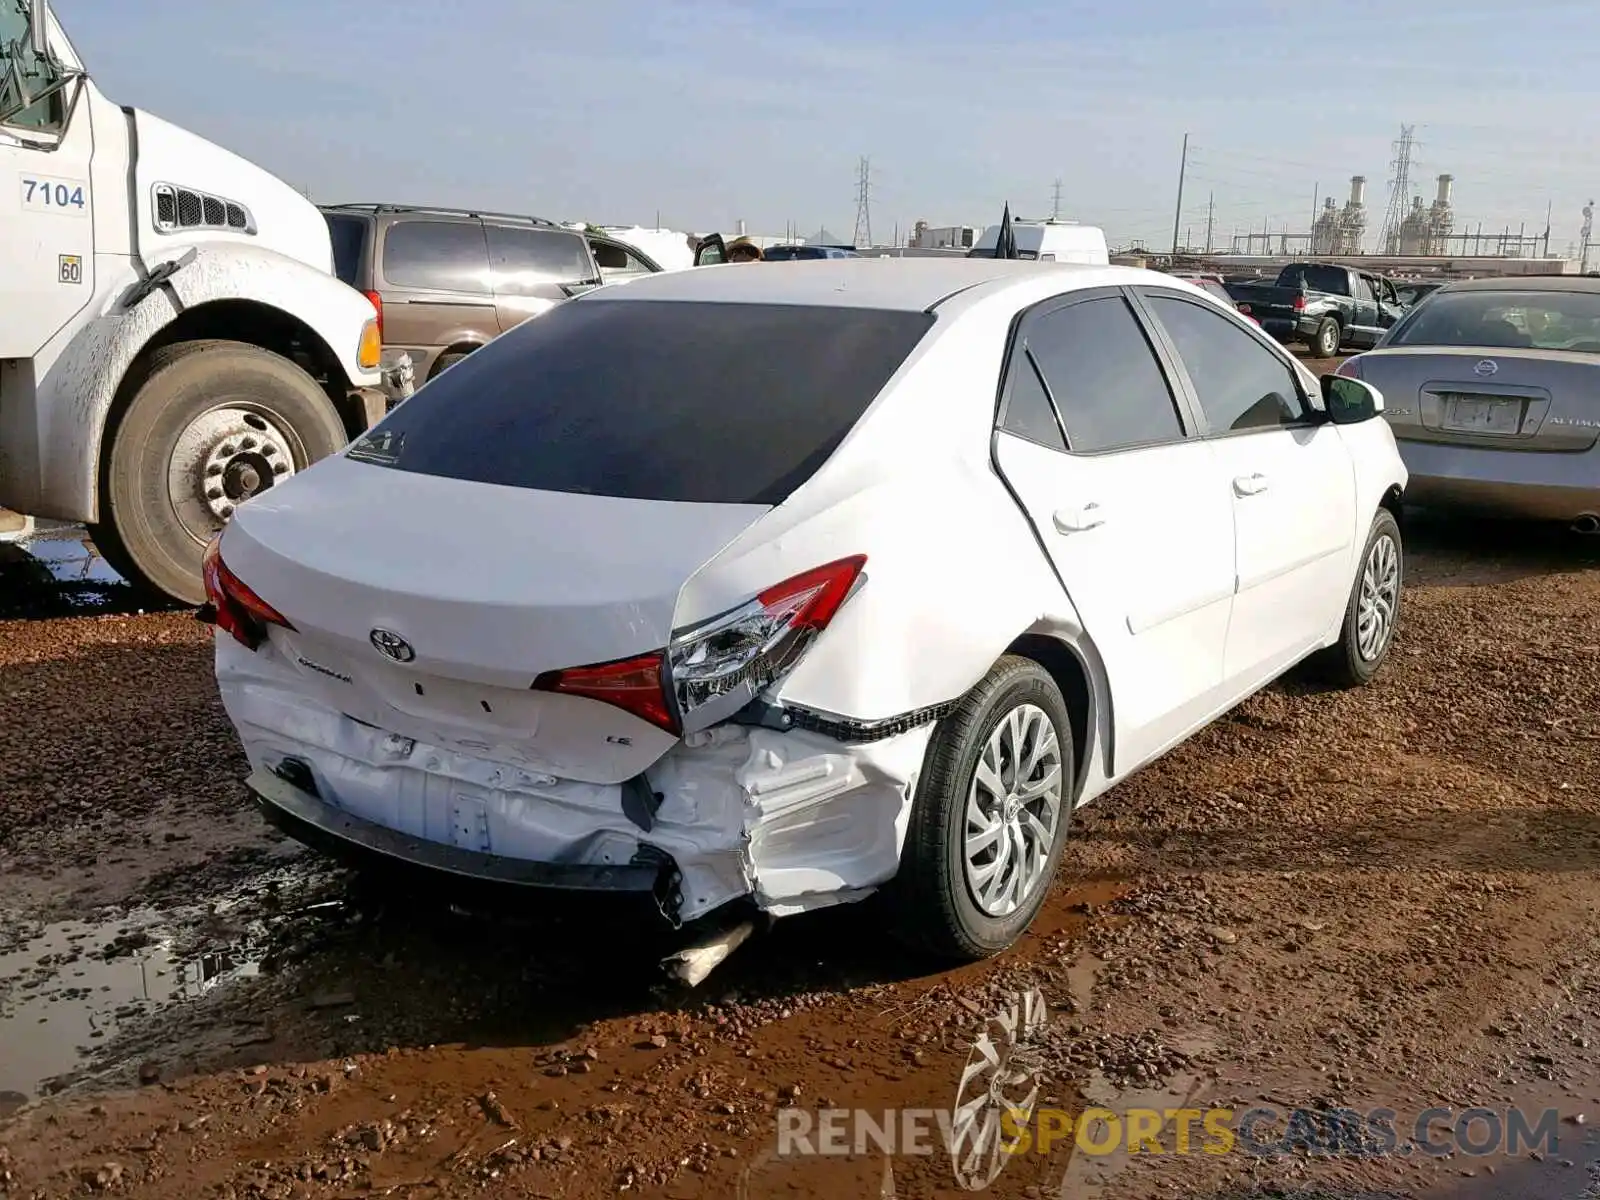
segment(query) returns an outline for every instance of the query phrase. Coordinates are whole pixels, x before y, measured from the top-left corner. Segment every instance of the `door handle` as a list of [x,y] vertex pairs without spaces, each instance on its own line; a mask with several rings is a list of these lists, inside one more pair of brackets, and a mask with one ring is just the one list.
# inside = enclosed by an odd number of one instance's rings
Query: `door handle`
[[1268,478],[1259,472],[1246,476],[1239,476],[1234,479],[1233,484],[1236,494],[1240,496],[1256,495],[1267,490],[1268,486]]
[[1056,511],[1051,518],[1058,533],[1066,534],[1088,531],[1104,524],[1106,518],[1104,512],[1096,502],[1090,502],[1078,508],[1063,508]]

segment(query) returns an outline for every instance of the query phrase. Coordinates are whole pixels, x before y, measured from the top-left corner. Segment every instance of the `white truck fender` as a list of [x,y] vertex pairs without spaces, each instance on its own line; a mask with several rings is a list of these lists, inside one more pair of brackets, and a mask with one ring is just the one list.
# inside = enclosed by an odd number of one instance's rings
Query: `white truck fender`
[[[142,351],[172,324],[208,304],[238,300],[281,313],[309,328],[345,377],[340,382],[348,389],[380,387],[380,371],[359,366],[361,330],[377,316],[368,298],[331,275],[267,248],[233,244],[187,247],[175,256],[149,261],[148,270],[158,276],[169,263],[170,277],[149,291],[131,266],[110,282],[100,315],[71,334],[55,356],[49,346],[39,358],[44,370],[31,412],[0,416],[0,446],[6,446],[8,506],[33,515],[85,522],[97,521],[100,456],[108,415],[124,378]],[[31,443],[37,449],[31,456],[18,451]],[[34,473],[26,471],[29,457],[37,464]],[[241,326],[239,340],[252,340]],[[18,429],[19,419],[32,428]]]

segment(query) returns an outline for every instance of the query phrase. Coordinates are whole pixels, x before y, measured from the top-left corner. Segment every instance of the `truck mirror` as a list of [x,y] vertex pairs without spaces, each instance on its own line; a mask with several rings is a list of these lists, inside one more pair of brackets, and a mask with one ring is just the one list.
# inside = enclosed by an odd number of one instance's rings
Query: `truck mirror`
[[40,59],[47,59],[49,55],[49,9],[48,0],[29,0],[29,22],[31,41],[31,48],[35,56]]

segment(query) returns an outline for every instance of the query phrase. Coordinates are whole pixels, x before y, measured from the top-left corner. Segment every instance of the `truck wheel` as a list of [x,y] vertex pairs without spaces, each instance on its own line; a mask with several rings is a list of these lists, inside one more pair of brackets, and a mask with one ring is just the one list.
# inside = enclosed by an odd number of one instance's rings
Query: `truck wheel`
[[135,394],[112,431],[103,461],[101,485],[102,521],[90,527],[90,535],[106,560],[134,583],[190,605],[205,600],[200,564],[205,546],[240,504],[344,446],[348,439],[342,419],[317,382],[289,360],[249,344],[211,339],[165,347],[153,353]]
[[1320,323],[1309,344],[1313,356],[1319,358],[1329,358],[1337,355],[1342,341],[1342,332],[1338,321],[1331,317],[1326,317]]

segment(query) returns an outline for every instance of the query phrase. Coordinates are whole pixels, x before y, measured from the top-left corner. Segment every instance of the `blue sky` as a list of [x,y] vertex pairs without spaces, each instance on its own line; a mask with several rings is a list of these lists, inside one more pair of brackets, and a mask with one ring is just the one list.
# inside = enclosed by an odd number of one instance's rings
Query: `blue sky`
[[1200,241],[1213,194],[1219,244],[1237,230],[1309,226],[1314,190],[1345,199],[1351,174],[1368,175],[1372,233],[1381,222],[1399,125],[1417,126],[1416,187],[1430,200],[1438,172],[1455,174],[1458,224],[1540,232],[1552,203],[1553,251],[1577,237],[1580,206],[1600,190],[1600,22],[1592,3],[1463,1],[1447,7],[1364,0],[1323,5],[1221,0],[980,4],[975,0],[638,0],[389,0],[284,0],[198,4],[190,0],[54,0],[80,53],[112,99],[149,109],[247,156],[324,201],[364,199],[476,205],[570,219],[728,230],[744,218],[751,232],[854,231],[856,160],[870,156],[875,241],[924,217],[936,225],[993,221],[1007,199],[1020,215],[1047,215],[1058,176],[1064,216],[1102,225],[1113,241],[1170,242],[1181,137],[1192,135],[1182,226]]

